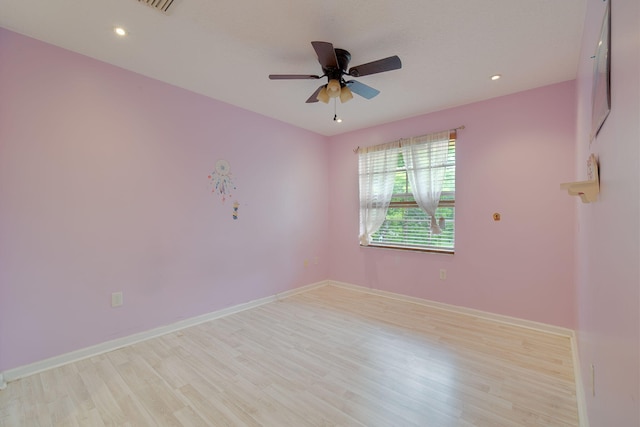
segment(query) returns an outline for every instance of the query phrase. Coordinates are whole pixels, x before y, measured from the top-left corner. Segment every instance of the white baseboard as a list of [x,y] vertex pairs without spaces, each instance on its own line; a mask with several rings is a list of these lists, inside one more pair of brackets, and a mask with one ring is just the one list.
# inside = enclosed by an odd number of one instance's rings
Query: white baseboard
[[570,341],[572,352],[576,390],[577,407],[580,427],[589,427],[588,418],[586,408],[586,398],[579,360],[576,335],[574,331],[570,329],[533,321],[511,317],[469,308],[442,303],[370,288],[352,284],[330,280],[327,284],[335,286],[357,291],[385,297],[414,303],[426,306],[470,315],[499,322],[568,337]]
[[573,330],[551,325],[497,314],[428,300],[331,280],[319,282],[213,312],[180,321],[175,323],[92,346],[16,368],[0,373],[0,390],[4,389],[9,382],[53,368],[87,358],[92,357],[130,345],[226,316],[279,300],[320,287],[330,285],[375,295],[414,303],[434,308],[466,314],[499,322],[569,337],[571,342],[576,383],[577,402],[580,422],[580,427],[589,427],[586,411],[585,393],[580,368],[576,338]]
[[579,420],[579,427],[589,427],[588,415],[586,405],[586,395],[579,356],[578,350],[577,337],[574,335],[571,339],[571,344],[573,356],[574,375],[576,386],[576,395]]
[[475,309],[443,303],[381,290],[364,287],[347,283],[329,280],[329,284],[336,286],[380,296],[414,303],[430,307],[464,314],[508,324],[568,337],[570,338],[574,337],[574,331],[570,329],[553,325],[493,313]]
[[183,320],[167,325],[81,349],[9,370],[0,373],[0,390],[6,383],[57,367],[83,359],[92,357],[130,345],[216,319],[253,308],[326,285],[326,280],[273,295],[198,316]]

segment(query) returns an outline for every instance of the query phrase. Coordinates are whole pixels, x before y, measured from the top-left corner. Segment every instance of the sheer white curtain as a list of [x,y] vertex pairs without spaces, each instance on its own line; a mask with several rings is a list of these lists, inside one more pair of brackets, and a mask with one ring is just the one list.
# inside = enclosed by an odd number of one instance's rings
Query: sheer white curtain
[[359,170],[360,216],[360,230],[359,237],[361,245],[368,246],[372,235],[379,229],[385,219],[392,195],[400,148],[399,140],[388,144],[359,149]]
[[402,142],[402,151],[407,171],[407,176],[413,196],[419,207],[425,211],[431,218],[431,234],[441,234],[442,230],[436,219],[436,212],[440,199],[444,179],[450,134],[449,130],[414,138]]

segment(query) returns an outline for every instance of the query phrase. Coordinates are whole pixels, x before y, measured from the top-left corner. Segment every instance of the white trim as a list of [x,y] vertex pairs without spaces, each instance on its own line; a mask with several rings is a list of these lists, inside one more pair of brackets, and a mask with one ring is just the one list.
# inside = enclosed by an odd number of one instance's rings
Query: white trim
[[206,322],[243,311],[327,285],[326,280],[255,300],[240,304],[213,312],[183,320],[174,323],[88,347],[12,369],[0,373],[0,389],[8,382],[22,378],[86,358],[92,357],[143,341],[180,330]]
[[580,367],[576,333],[570,329],[533,321],[526,320],[479,310],[437,302],[390,292],[337,281],[328,281],[330,285],[343,288],[403,301],[410,302],[434,308],[470,315],[503,323],[568,337],[570,340],[573,361],[576,392],[576,397],[579,422],[579,427],[589,427],[588,417],[586,407],[586,396]]
[[582,377],[582,372],[579,358],[577,338],[574,334],[571,339],[571,344],[573,356],[573,361],[577,403],[579,422],[579,427],[589,427],[588,414],[586,404],[586,397],[583,378]]
[[589,427],[586,411],[585,397],[577,349],[576,337],[572,330],[542,323],[487,312],[423,299],[336,281],[327,280],[304,286],[273,295],[184,320],[168,325],[109,341],[6,371],[0,373],[0,390],[6,388],[8,382],[29,376],[50,369],[80,360],[98,355],[153,338],[223,317],[250,309],[324,286],[334,286],[394,299],[418,304],[439,309],[466,314],[499,322],[528,328],[569,337],[572,347],[578,411],[581,427]]
[[329,280],[329,284],[339,287],[408,302],[439,309],[470,315],[503,323],[527,328],[568,337],[570,338],[574,336],[574,331],[570,329],[553,325],[493,313],[465,307],[452,305],[400,294],[390,292],[361,286],[337,281]]
[[275,294],[274,300],[280,300],[299,294],[319,288],[323,287],[331,283],[326,280],[307,285],[297,288],[285,291],[281,293]]

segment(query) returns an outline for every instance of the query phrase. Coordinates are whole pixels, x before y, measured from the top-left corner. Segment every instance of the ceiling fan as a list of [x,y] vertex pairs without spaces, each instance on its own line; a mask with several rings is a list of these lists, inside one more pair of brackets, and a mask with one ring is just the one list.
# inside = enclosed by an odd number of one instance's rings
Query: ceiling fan
[[345,80],[345,76],[354,77],[359,77],[398,69],[402,67],[400,58],[394,55],[386,58],[352,67],[347,71],[348,65],[351,59],[351,54],[346,50],[335,48],[330,42],[315,41],[311,43],[317,55],[323,74],[319,75],[273,74],[268,75],[270,80],[301,79],[319,79],[327,76],[328,83],[319,87],[306,101],[306,103],[314,103],[320,101],[327,104],[331,98],[339,98],[343,104],[353,98],[353,92],[369,100],[380,93],[377,89],[354,80]]

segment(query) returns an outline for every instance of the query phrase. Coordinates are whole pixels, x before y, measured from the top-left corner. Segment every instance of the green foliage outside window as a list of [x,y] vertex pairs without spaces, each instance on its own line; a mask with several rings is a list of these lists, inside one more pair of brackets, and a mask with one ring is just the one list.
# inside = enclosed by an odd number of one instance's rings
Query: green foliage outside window
[[430,232],[430,217],[416,204],[411,191],[402,154],[398,154],[398,168],[396,173],[392,200],[385,221],[377,232],[372,235],[372,245],[391,246],[452,252],[454,248],[455,226],[455,142],[451,141],[449,145],[445,176],[439,207],[436,211],[437,219],[444,218],[445,227],[442,229],[442,233],[437,235]]

